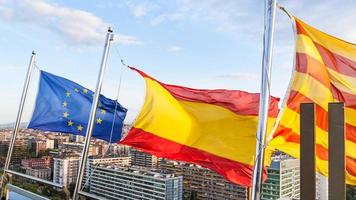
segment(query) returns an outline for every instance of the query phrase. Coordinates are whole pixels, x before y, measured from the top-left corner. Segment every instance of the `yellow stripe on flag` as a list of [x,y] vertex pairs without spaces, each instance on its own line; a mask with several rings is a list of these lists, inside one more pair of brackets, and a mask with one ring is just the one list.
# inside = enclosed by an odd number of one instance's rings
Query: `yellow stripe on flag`
[[296,72],[294,74],[294,79],[291,88],[292,90],[297,91],[307,97],[326,110],[328,109],[328,104],[329,102],[333,102],[334,100],[333,96],[330,90],[321,83],[309,75],[304,73]]
[[329,75],[331,81],[334,86],[338,89],[342,91],[356,96],[356,78],[341,74],[329,68],[327,68]]
[[320,54],[317,49],[313,43],[312,39],[311,38],[307,36],[302,34],[298,34],[297,37],[297,42],[296,51],[299,53],[303,53],[308,55],[321,63],[323,63],[323,61],[320,55]]
[[345,117],[346,115],[345,119],[346,123],[347,123],[355,127],[356,127],[356,110],[352,108],[345,107]]

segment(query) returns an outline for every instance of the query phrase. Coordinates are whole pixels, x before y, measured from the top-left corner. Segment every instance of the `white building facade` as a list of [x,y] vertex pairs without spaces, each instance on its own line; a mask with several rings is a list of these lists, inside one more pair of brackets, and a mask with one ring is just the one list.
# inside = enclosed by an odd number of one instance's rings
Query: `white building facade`
[[65,158],[54,158],[53,169],[53,182],[62,185],[68,188],[71,183],[75,183],[78,174],[79,158],[80,157],[67,157]]
[[292,158],[280,158],[278,159],[274,159],[270,165],[267,170],[267,180],[263,183],[262,190],[262,200],[271,200],[283,198],[298,199],[300,198],[300,164],[299,160]]
[[143,168],[128,167],[124,167],[112,165],[99,165],[93,171],[89,181],[90,187],[89,193],[108,199],[125,199],[138,200],[136,199],[149,200],[153,199],[162,200],[183,200],[183,180],[182,176],[176,176],[172,174],[165,174],[157,172],[149,171]]

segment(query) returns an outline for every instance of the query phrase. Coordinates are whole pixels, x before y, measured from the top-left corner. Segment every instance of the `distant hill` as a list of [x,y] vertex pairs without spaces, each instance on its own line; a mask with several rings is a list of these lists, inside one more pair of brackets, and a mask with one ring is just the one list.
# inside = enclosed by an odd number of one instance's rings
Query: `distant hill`
[[[13,128],[15,124],[16,123],[7,123],[5,124],[0,124],[0,129],[9,128]],[[29,122],[23,122],[21,123],[20,124],[20,128],[26,128],[26,127],[28,123]]]

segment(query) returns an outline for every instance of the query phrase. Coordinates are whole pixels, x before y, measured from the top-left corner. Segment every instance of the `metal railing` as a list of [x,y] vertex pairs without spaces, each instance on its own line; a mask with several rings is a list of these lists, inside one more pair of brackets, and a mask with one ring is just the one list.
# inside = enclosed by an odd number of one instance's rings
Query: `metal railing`
[[7,199],[12,200],[12,199],[8,197],[12,195],[9,195],[9,194],[11,191],[15,193],[24,197],[26,197],[32,200],[51,200],[47,198],[46,198],[34,193],[30,192],[19,187],[15,186],[11,184],[7,184],[6,187]]
[[46,180],[32,176],[25,174],[10,170],[6,170],[6,174],[7,173],[25,178],[39,182],[47,184],[53,186],[60,188],[63,188],[63,185]]

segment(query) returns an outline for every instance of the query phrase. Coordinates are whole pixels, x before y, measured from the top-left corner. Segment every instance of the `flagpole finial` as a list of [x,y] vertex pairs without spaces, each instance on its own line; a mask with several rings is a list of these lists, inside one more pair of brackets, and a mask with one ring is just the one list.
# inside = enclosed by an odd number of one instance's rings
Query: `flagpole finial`
[[108,27],[108,32],[111,33],[113,32],[113,28],[111,27],[112,26]]

